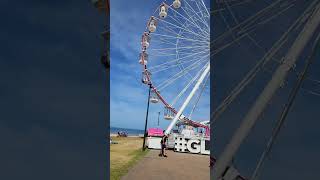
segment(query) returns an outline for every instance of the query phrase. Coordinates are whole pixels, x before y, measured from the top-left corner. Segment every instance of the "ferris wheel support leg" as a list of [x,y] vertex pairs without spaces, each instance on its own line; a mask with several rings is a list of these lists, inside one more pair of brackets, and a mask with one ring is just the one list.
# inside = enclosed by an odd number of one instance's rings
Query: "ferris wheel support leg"
[[234,134],[231,140],[221,155],[218,159],[213,169],[213,180],[217,180],[222,179],[223,173],[230,164],[235,154],[239,148],[242,142],[247,136],[259,117],[276,91],[282,84],[291,68],[293,67],[299,56],[308,42],[312,37],[320,23],[320,3],[318,3],[314,12],[297,38],[289,50],[283,62],[277,69],[269,82],[254,104],[244,118],[240,126]]
[[205,78],[206,76],[210,71],[210,63],[208,63],[206,68],[205,69],[202,73],[200,77],[192,90],[183,104],[177,113],[172,121],[168,127],[165,132],[166,135],[169,134],[172,129],[182,114],[184,110],[189,103],[192,98],[197,90],[198,90],[201,84]]

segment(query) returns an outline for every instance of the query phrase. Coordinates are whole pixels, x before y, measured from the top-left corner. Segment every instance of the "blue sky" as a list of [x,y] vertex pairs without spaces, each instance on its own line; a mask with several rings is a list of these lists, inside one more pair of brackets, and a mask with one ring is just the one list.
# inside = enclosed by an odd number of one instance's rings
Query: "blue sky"
[[[138,57],[141,50],[140,41],[141,36],[145,29],[148,20],[162,1],[156,0],[149,1],[141,0],[135,1],[113,0],[110,2],[112,7],[110,18],[111,40],[110,48],[111,60],[110,83],[111,84],[110,91],[110,125],[116,127],[143,129],[144,127],[147,102],[148,87],[141,83],[141,66],[138,62]],[[153,127],[157,126],[158,111],[161,111],[160,122],[160,126],[165,129],[169,123],[168,121],[163,119],[164,106],[159,104],[150,104],[149,119],[149,127]],[[209,89],[208,87],[204,94],[207,99],[203,100],[200,100],[199,106],[194,113],[193,118],[201,120],[208,120],[209,114],[209,96]],[[174,95],[168,95],[168,92],[165,97],[167,97],[168,101],[172,101]],[[177,84],[171,88],[181,87],[181,84]]]

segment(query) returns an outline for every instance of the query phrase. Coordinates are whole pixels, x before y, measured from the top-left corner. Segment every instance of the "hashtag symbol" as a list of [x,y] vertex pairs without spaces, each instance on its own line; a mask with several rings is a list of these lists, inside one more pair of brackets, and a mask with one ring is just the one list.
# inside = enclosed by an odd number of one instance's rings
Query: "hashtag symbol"
[[180,137],[176,137],[175,140],[175,151],[181,152],[185,152],[185,151],[187,148],[187,142],[184,138]]

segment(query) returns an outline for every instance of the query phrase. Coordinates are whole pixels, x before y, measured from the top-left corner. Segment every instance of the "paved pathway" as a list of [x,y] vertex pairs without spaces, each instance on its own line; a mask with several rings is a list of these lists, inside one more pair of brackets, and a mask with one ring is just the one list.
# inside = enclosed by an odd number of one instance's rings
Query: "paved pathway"
[[168,151],[168,158],[158,156],[160,150],[152,150],[144,157],[133,167],[129,170],[128,174],[123,177],[122,180],[185,180],[209,180],[210,176],[209,167],[209,163],[210,161],[209,156],[205,155],[179,153],[171,151]]

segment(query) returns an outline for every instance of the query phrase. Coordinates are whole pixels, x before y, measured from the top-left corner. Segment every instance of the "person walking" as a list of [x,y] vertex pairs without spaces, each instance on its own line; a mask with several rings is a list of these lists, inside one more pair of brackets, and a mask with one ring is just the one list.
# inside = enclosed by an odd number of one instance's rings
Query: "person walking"
[[160,144],[161,142],[161,151],[159,155],[160,156],[167,157],[166,150],[166,145],[168,137],[165,133],[162,138]]

